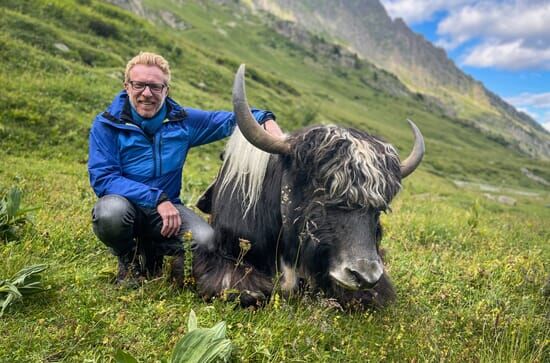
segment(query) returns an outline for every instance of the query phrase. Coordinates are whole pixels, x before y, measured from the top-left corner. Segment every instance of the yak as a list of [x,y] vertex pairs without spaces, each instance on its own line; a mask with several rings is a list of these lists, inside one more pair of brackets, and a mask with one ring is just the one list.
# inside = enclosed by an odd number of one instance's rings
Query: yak
[[384,307],[395,299],[395,292],[384,267],[380,245],[382,234],[380,215],[389,209],[389,204],[401,187],[401,180],[416,169],[424,156],[424,141],[421,133],[414,123],[408,119],[415,138],[412,153],[401,163],[393,146],[363,131],[335,126],[318,126],[306,128],[279,139],[269,134],[252,118],[246,97],[244,83],[244,64],[236,73],[233,91],[233,104],[238,126],[225,148],[224,161],[216,179],[197,203],[198,208],[209,214],[215,234],[214,247],[198,247],[194,250],[192,271],[200,295],[207,300],[227,293],[238,298],[242,306],[260,305],[277,289],[286,297],[306,289],[336,300],[341,306]]

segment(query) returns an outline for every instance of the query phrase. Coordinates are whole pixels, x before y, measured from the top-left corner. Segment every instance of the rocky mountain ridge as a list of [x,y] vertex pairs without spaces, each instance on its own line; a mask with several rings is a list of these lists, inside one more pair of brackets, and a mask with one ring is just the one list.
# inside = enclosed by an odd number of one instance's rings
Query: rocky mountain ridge
[[[244,2],[255,11],[265,11],[287,22],[291,22],[323,38],[328,39],[353,53],[396,75],[410,90],[434,98],[443,105],[446,113],[471,125],[510,146],[536,158],[550,159],[550,134],[530,117],[524,113],[518,111],[495,94],[485,88],[482,84],[460,70],[441,48],[436,47],[420,35],[416,34],[400,19],[391,20],[379,0],[307,0],[298,2],[290,0],[251,0]],[[285,34],[281,27],[275,27],[277,31]]]

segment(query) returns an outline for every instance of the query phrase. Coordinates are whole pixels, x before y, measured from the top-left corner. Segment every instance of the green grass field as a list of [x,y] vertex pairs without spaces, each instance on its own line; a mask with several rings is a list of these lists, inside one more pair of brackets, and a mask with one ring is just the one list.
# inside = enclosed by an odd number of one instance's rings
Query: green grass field
[[[261,17],[200,1],[145,1],[156,12],[166,8],[187,24],[187,30],[176,30],[145,20],[113,6],[94,0],[48,0],[26,1],[4,0],[0,1],[0,77],[4,104],[0,111],[0,188],[21,187],[24,207],[35,207],[33,222],[20,232],[18,240],[0,244],[0,280],[9,277],[27,265],[46,263],[50,267],[42,273],[47,290],[10,306],[0,320],[0,362],[111,362],[118,348],[130,353],[143,362],[167,361],[176,342],[186,333],[188,312],[195,310],[200,326],[211,326],[220,321],[227,322],[227,335],[236,347],[231,358],[236,362],[304,362],[423,361],[544,362],[550,360],[550,315],[548,290],[550,281],[550,195],[547,187],[523,175],[522,167],[550,181],[550,163],[529,159],[455,120],[444,117],[417,99],[392,96],[359,80],[366,70],[341,68],[286,41],[261,23]],[[89,185],[86,167],[88,131],[94,116],[105,108],[121,86],[125,62],[141,49],[162,53],[171,63],[173,75],[172,96],[184,105],[209,109],[229,109],[233,74],[240,63],[247,63],[247,91],[252,105],[273,110],[284,129],[293,130],[310,123],[355,126],[382,136],[407,155],[413,139],[404,119],[412,118],[425,134],[427,154],[418,172],[406,180],[388,215],[383,218],[388,269],[397,290],[398,302],[384,311],[344,312],[318,295],[286,301],[276,293],[266,308],[250,312],[225,301],[204,302],[194,293],[192,285],[180,292],[163,279],[147,282],[140,289],[116,288],[112,283],[117,263],[91,231],[90,211],[96,199]],[[186,166],[182,196],[191,206],[216,174],[223,142],[191,150]],[[489,198],[505,195],[516,199],[515,205],[507,205]]]

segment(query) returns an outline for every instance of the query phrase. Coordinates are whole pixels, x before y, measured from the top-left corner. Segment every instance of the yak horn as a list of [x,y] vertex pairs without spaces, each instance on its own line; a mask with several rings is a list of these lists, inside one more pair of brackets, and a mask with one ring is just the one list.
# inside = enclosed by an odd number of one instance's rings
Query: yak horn
[[290,154],[290,145],[282,138],[276,137],[264,131],[252,115],[246,97],[244,81],[245,65],[241,64],[236,74],[233,89],[233,107],[238,126],[246,139],[252,144],[258,148],[266,152],[276,154]]
[[423,136],[418,128],[411,120],[407,119],[408,122],[411,127],[414,134],[414,145],[412,150],[409,156],[401,163],[400,167],[401,173],[401,177],[404,178],[411,174],[417,168],[421,161],[424,155],[425,149]]

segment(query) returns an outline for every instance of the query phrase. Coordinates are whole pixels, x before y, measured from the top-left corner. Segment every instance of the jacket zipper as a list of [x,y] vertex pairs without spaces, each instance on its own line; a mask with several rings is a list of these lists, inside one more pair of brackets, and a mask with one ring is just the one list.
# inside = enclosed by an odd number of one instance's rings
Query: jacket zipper
[[159,178],[162,174],[162,138],[160,134],[162,132],[161,129],[157,132],[157,134],[159,139],[158,144],[158,165],[159,163],[158,170],[158,176]]
[[153,158],[153,166],[152,177],[155,177],[156,175],[157,161],[157,157],[155,147],[155,138],[150,138],[146,136],[149,140],[151,143]]

